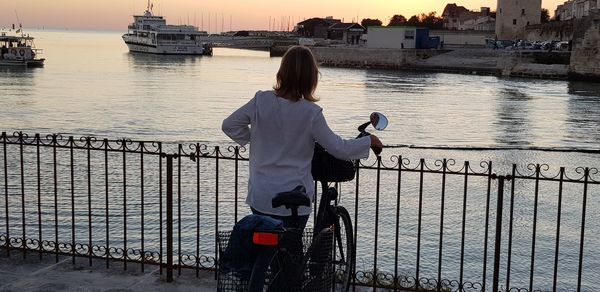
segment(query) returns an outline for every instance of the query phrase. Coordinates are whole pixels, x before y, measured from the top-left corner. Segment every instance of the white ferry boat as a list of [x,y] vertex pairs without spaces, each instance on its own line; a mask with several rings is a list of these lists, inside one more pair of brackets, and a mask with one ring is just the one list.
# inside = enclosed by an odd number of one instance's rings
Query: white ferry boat
[[128,47],[130,52],[136,52],[158,54],[193,55],[200,55],[213,53],[211,47],[202,43],[208,36],[207,32],[199,31],[196,27],[187,25],[167,25],[165,19],[161,16],[155,16],[152,12],[152,5],[149,0],[147,9],[143,15],[135,15],[133,23],[128,26],[128,33],[123,35],[122,37]]
[[34,38],[27,35],[8,35],[5,31],[0,34],[0,66],[10,66],[33,67],[43,67],[45,59],[37,57],[40,55],[42,50],[35,48],[34,41],[33,43]]

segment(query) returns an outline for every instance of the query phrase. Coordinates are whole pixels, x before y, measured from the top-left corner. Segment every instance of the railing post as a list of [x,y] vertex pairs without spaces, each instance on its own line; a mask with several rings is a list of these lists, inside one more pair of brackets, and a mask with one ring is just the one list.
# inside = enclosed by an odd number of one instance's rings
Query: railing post
[[167,276],[167,282],[173,282],[173,155],[166,155],[167,160],[167,182],[166,215],[166,236],[167,244],[166,248],[167,260],[166,264]]
[[[493,283],[492,292],[498,292],[499,286],[500,257],[501,249],[502,218],[503,203],[504,191],[504,184],[506,177],[504,176],[497,176],[498,182],[498,188],[497,209],[495,237],[494,261],[493,272]],[[507,292],[509,287],[506,287]]]

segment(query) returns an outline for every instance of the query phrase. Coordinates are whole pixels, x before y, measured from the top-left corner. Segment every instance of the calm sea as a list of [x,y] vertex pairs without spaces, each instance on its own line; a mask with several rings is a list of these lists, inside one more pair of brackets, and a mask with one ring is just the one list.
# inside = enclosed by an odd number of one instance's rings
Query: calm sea
[[[227,115],[250,99],[257,90],[269,90],[273,85],[280,58],[269,58],[269,52],[216,48],[212,57],[166,56],[131,54],[121,39],[121,32],[88,31],[46,31],[27,31],[34,37],[37,46],[44,49],[45,67],[33,69],[0,68],[0,132],[56,133],[170,142],[202,142],[211,145],[224,145],[230,142],[220,129],[221,122]],[[378,111],[387,115],[390,121],[388,129],[378,134],[383,142],[390,145],[510,147],[560,147],[600,149],[600,83],[502,78],[483,76],[330,68],[322,68],[317,94],[330,126],[344,137],[356,136],[356,126],[367,119],[370,112]],[[554,172],[562,165],[573,171],[578,166],[599,168],[599,155],[529,151],[490,151],[472,152],[391,148],[383,155],[403,155],[416,164],[421,157],[431,159],[454,158],[459,166],[464,161],[493,161],[500,173],[508,173],[513,162],[525,167],[530,163],[547,163]],[[576,280],[581,194],[578,189],[573,196],[573,208],[566,208],[567,238],[563,253],[567,260],[561,267],[562,283],[571,288]],[[532,197],[523,195],[523,214],[516,223],[524,230],[524,243],[512,246],[516,262],[512,277],[522,288],[527,286],[531,242]],[[539,230],[538,248],[552,256],[538,255],[543,263],[535,265],[540,289],[546,290],[550,287],[555,231],[552,223],[557,213],[553,208],[550,213],[539,217],[550,222]],[[600,277],[598,249],[598,226],[592,226],[586,233],[584,288],[593,290],[597,285],[594,279]],[[366,200],[359,217],[364,236],[359,238],[359,267],[370,267],[373,251],[369,240],[374,201]],[[413,275],[415,204],[410,198],[405,202],[407,227],[407,241],[400,244],[401,255],[405,253],[412,260],[402,263],[401,272]],[[423,225],[430,226],[430,240],[424,242],[424,248],[432,257],[423,256],[424,270],[435,274],[437,261],[436,228],[439,218],[425,216]],[[598,187],[590,189],[588,201],[588,222],[598,222]],[[393,189],[382,200],[382,214],[393,226],[395,195]],[[456,263],[457,243],[456,233],[447,237],[450,242],[445,247],[451,263]],[[382,256],[379,269],[393,272],[393,259],[380,250]],[[381,249],[394,247],[393,236],[382,230]],[[460,222],[460,212],[448,212],[446,220],[452,225]],[[557,190],[553,190],[543,200],[555,207]],[[473,260],[467,269],[480,270],[481,261]],[[481,199],[468,206],[480,213]],[[481,231],[481,224],[471,223],[468,228]],[[456,264],[446,276],[455,277]],[[480,245],[478,237],[471,240]],[[457,195],[457,205],[463,204]]]
[[[219,129],[222,119],[253,96],[257,90],[267,90],[272,87],[280,58],[269,58],[268,52],[216,48],[213,58],[129,54],[118,32],[72,31],[28,31],[35,36],[38,47],[44,48],[45,68],[24,70],[0,68],[0,106],[4,112],[0,119],[3,130],[23,130],[28,132],[90,134],[164,141],[228,141]],[[388,115],[391,122],[389,128],[380,135],[387,144],[502,146],[559,146],[597,148],[600,140],[600,84],[442,74],[426,74],[389,71],[321,68],[321,77],[317,93],[332,128],[343,134],[354,136],[354,128],[373,111],[380,111]]]

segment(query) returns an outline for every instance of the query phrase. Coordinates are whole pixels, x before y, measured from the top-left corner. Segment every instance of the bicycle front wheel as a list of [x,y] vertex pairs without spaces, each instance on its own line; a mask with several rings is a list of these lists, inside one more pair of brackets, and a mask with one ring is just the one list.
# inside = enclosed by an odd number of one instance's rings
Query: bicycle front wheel
[[334,236],[335,236],[333,260],[335,276],[335,291],[349,291],[350,284],[354,275],[353,271],[355,258],[355,251],[353,235],[353,229],[349,213],[343,206],[338,206],[335,208],[336,218]]
[[331,291],[333,281],[331,252],[333,244],[333,233],[331,228],[324,228],[313,238],[312,242],[302,260],[296,279],[299,279],[300,287],[300,291],[313,292],[324,292]]

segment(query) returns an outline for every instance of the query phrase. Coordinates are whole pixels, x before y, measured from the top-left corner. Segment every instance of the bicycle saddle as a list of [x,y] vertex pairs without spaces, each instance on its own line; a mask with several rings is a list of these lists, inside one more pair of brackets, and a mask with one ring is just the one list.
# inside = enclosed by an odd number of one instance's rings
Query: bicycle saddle
[[272,200],[272,207],[275,208],[282,206],[286,206],[286,209],[297,208],[300,206],[310,206],[310,200],[307,195],[305,187],[300,185],[295,188],[291,191],[278,193]]

